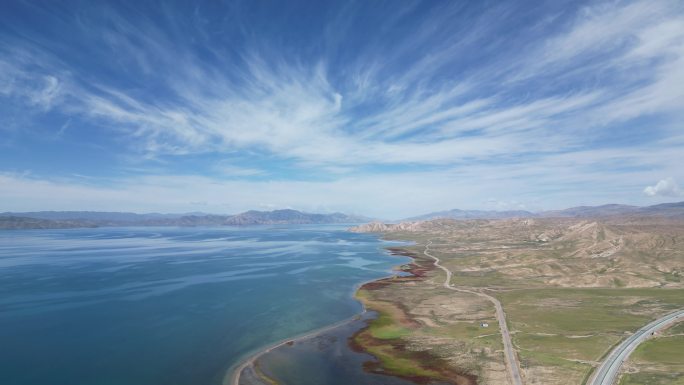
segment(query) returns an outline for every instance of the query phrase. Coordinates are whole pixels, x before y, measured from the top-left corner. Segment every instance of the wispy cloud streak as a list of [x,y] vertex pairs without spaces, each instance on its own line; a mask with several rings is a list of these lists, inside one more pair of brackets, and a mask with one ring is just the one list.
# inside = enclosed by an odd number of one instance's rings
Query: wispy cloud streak
[[[682,150],[681,133],[684,101],[684,67],[684,5],[675,1],[613,1],[560,10],[552,7],[536,16],[507,4],[484,10],[464,3],[447,3],[425,8],[414,4],[381,12],[365,24],[356,15],[376,13],[372,5],[350,3],[335,16],[306,32],[286,30],[294,35],[267,34],[267,25],[250,25],[233,13],[226,16],[230,23],[212,22],[210,13],[187,15],[163,6],[155,17],[148,13],[128,13],[112,8],[61,13],[61,22],[83,36],[74,45],[34,31],[0,30],[6,38],[0,46],[0,98],[24,104],[27,114],[58,114],[90,123],[122,144],[121,152],[147,159],[213,156],[211,169],[232,170],[235,176],[266,175],[255,167],[218,166],[223,156],[248,157],[255,153],[293,165],[296,170],[353,170],[389,167],[394,174],[421,165],[426,171],[484,166],[497,178],[496,170],[542,162],[553,172],[570,167],[560,159],[606,167],[601,158],[607,153],[642,153],[645,146],[667,152]],[[672,169],[668,159],[650,159],[653,169]],[[91,48],[92,64],[82,51],[84,47]],[[235,9],[249,8],[249,3],[235,4]],[[281,20],[272,16],[275,31]]]

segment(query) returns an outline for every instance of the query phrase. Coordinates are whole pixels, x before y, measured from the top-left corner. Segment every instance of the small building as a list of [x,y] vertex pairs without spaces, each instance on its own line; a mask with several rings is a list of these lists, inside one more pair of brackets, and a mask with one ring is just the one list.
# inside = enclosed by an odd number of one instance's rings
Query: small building
[[487,322],[483,322],[479,325],[484,328],[490,327],[489,326],[489,324]]

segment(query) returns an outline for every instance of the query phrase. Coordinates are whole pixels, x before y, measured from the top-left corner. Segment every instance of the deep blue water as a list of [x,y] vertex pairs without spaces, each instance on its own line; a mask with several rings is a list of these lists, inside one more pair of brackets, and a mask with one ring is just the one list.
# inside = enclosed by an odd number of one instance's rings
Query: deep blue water
[[362,306],[351,297],[356,284],[389,274],[391,267],[407,261],[383,252],[385,244],[372,235],[348,233],[342,225],[235,228],[114,228],[13,231],[0,232],[0,384],[7,385],[184,385],[219,384],[228,368],[248,353],[273,342],[336,322],[359,312]]

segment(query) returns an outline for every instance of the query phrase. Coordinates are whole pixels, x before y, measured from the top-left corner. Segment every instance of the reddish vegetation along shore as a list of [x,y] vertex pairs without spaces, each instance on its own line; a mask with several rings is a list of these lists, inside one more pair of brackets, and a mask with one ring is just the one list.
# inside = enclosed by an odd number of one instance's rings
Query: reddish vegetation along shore
[[[370,372],[403,378],[419,384],[436,383],[458,385],[477,385],[477,377],[454,369],[441,358],[435,356],[427,351],[418,351],[407,349],[407,344],[402,338],[382,339],[374,337],[371,330],[375,323],[381,323],[388,322],[387,315],[379,306],[374,306],[374,302],[365,298],[365,296],[358,296],[368,310],[380,313],[379,317],[370,321],[367,326],[350,337],[349,344],[355,351],[368,353],[375,356],[378,360],[365,362],[364,369]],[[360,287],[359,292],[366,291],[370,292],[387,289],[393,285],[400,285],[413,284],[425,280],[430,272],[436,269],[433,261],[421,255],[415,254],[403,248],[387,248],[394,255],[404,256],[412,258],[413,262],[402,266],[402,271],[409,274],[404,276],[384,278],[364,284]],[[392,314],[391,322],[397,323],[400,327],[413,330],[422,326],[419,322],[411,318],[405,306],[400,300],[390,303],[398,311]],[[399,360],[410,360],[423,375],[413,374],[409,371],[404,371],[388,363],[387,357],[378,357],[373,352],[379,347],[390,356]]]

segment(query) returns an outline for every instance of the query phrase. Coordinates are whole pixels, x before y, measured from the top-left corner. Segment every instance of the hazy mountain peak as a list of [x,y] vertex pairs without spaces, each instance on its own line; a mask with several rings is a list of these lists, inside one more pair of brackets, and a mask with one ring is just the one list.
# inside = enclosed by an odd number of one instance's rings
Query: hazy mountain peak
[[524,210],[506,210],[502,211],[490,210],[466,210],[456,209],[434,212],[405,219],[403,221],[417,221],[441,218],[452,219],[493,219],[516,218],[551,217],[599,217],[633,215],[640,215],[679,216],[684,216],[684,202],[672,202],[643,207],[620,204],[607,204],[595,206],[578,206],[560,210],[554,210],[544,211],[536,213]]

